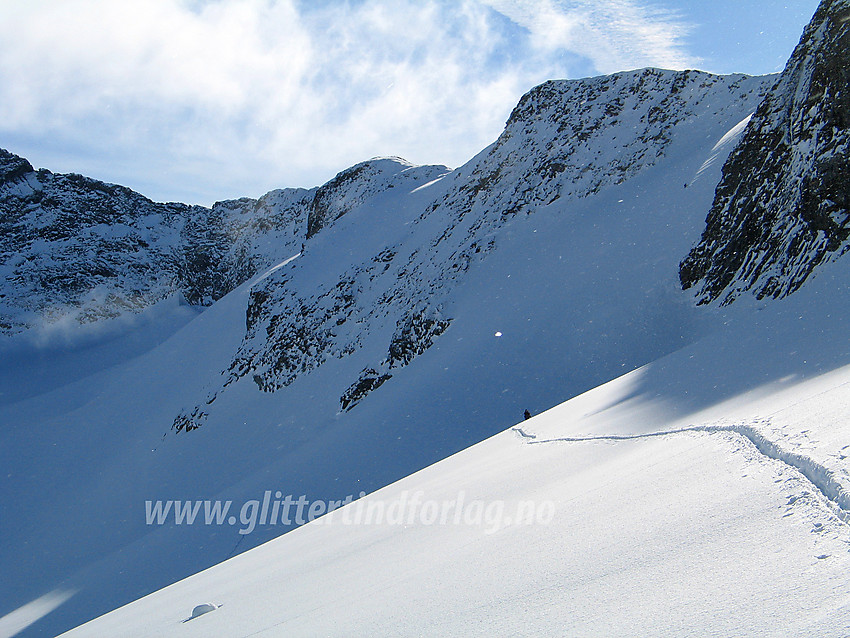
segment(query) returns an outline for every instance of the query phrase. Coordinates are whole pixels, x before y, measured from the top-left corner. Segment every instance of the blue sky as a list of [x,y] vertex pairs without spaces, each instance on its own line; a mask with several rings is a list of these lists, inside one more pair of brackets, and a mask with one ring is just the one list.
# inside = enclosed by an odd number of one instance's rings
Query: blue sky
[[815,0],[712,0],[188,0],[31,0],[0,2],[0,145],[56,172],[77,172],[133,188],[154,199],[206,204],[225,198],[260,195],[274,187],[319,185],[344,168],[373,156],[396,155],[417,163],[462,164],[495,139],[518,98],[531,87],[550,78],[572,78],[650,66],[759,74],[780,71],[819,3]]

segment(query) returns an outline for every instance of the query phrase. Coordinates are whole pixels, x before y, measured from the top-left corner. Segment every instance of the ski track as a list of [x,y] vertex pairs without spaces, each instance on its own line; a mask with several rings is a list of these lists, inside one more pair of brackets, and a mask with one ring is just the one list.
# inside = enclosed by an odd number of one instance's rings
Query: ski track
[[[641,434],[625,435],[605,435],[582,437],[568,437],[540,440],[525,440],[526,444],[572,443],[600,441],[624,441],[668,436],[691,432],[718,433],[731,433],[739,435],[751,443],[759,453],[770,459],[782,462],[803,475],[827,501],[838,518],[846,524],[850,525],[850,493],[840,480],[835,472],[818,463],[813,459],[804,455],[782,449],[777,443],[769,439],[751,424],[731,424],[729,425],[701,425]],[[537,438],[515,428],[524,439]]]

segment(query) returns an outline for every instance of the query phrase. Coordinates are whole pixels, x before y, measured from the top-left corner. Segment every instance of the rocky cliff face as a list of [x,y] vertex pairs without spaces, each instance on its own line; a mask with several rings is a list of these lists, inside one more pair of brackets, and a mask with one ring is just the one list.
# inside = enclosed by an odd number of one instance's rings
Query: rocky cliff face
[[140,310],[170,295],[181,294],[190,305],[209,305],[241,283],[281,252],[288,252],[301,240],[312,193],[301,189],[275,190],[259,200],[244,199],[216,204],[212,209],[173,203],[155,203],[125,187],[109,184],[74,174],[55,174],[46,170],[35,171],[28,161],[0,149],[0,299],[0,332],[15,333],[67,317],[84,324]]
[[[728,96],[727,109],[751,101],[754,93],[763,90],[764,79],[739,75],[722,77],[698,71],[673,72],[656,69],[645,69],[574,81],[551,81],[538,86],[523,97],[509,118],[505,131],[482,163],[476,167],[474,178],[463,190],[474,195],[478,202],[497,209],[504,215],[510,215],[528,207],[552,202],[562,197],[587,197],[605,186],[620,184],[656,163],[664,156],[678,125],[695,119],[721,98]],[[487,187],[500,183],[501,188]]]
[[728,159],[701,240],[681,264],[680,277],[684,288],[695,288],[699,303],[719,302],[726,305],[747,291],[758,297],[782,297],[796,290],[821,263],[839,257],[847,250],[850,233],[850,3],[846,0],[823,0],[778,81],[753,116],[741,142]]
[[[318,190],[309,213],[307,255],[333,244],[333,260],[323,262],[320,277],[306,261],[273,273],[251,288],[246,335],[219,389],[175,421],[175,430],[193,429],[201,425],[219,393],[235,382],[250,380],[261,390],[273,393],[332,359],[346,359],[355,354],[366,363],[340,392],[340,410],[350,410],[438,340],[451,327],[453,292],[471,269],[497,248],[499,233],[516,215],[530,215],[542,207],[560,207],[568,224],[570,203],[625,182],[663,160],[678,128],[707,116],[737,121],[754,110],[773,80],[739,75],[722,77],[694,71],[677,72],[647,69],[600,78],[547,82],[522,97],[497,142],[455,172],[441,167],[414,167],[398,159],[373,160],[349,169]],[[382,229],[372,237],[369,228]]]
[[[707,117],[718,122],[738,122],[761,102],[773,79],[645,69],[598,78],[548,82],[533,89],[517,104],[500,138],[466,165],[454,171],[442,166],[415,166],[397,158],[377,158],[345,170],[321,188],[276,190],[258,200],[241,199],[204,207],[155,203],[128,189],[77,176],[35,170],[24,160],[4,151],[0,156],[0,210],[2,214],[0,268],[3,279],[2,329],[9,333],[68,316],[83,323],[139,310],[169,295],[180,294],[191,304],[209,305],[248,279],[271,269],[252,286],[246,311],[245,336],[220,384],[174,420],[177,431],[200,427],[220,392],[243,380],[266,392],[277,391],[331,359],[346,360],[357,352],[358,370],[339,391],[340,410],[349,410],[428,349],[451,327],[453,291],[466,279],[468,271],[497,248],[501,230],[519,215],[530,215],[543,208],[557,209],[568,224],[570,206],[607,188],[623,184],[664,160],[678,131]],[[309,257],[283,269],[271,268],[302,251]]]

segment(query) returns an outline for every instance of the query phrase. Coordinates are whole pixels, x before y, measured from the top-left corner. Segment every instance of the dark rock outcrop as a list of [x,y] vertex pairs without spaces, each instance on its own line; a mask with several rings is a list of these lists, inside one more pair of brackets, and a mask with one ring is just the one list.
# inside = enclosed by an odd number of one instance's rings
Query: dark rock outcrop
[[684,289],[696,288],[698,303],[729,303],[746,291],[758,297],[780,298],[797,290],[819,265],[846,252],[850,235],[850,19],[850,3],[846,0],[823,0],[775,86],[753,116],[740,143],[727,160],[700,242],[680,265],[680,278]]
[[[55,174],[45,169],[35,171],[28,161],[0,149],[0,283],[4,303],[0,313],[0,331],[12,333],[68,317],[82,324],[141,310],[172,294],[181,294],[191,305],[210,305],[282,254],[287,257],[301,242],[312,192],[299,189],[273,191],[259,200],[245,199],[218,203],[211,208],[174,203],[156,203],[127,188],[72,174]],[[278,248],[264,249],[271,240]]]

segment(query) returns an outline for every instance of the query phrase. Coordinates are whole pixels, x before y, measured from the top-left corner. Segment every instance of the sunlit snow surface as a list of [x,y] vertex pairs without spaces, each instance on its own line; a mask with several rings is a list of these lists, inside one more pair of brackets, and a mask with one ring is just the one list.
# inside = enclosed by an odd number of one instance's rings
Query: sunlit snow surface
[[[282,526],[261,526],[245,537],[233,526],[146,526],[144,504],[147,499],[258,499],[268,489],[324,501],[385,488],[378,497],[420,490],[441,501],[464,491],[467,499],[552,500],[557,512],[549,525],[511,526],[492,534],[473,526],[358,526],[314,523],[79,629],[89,635],[382,635],[566,634],[579,635],[844,635],[847,630],[847,532],[834,486],[846,491],[848,439],[843,383],[849,380],[847,280],[836,263],[785,302],[759,304],[742,299],[725,311],[695,307],[677,282],[678,263],[699,237],[733,130],[758,104],[757,82],[740,80],[749,87],[733,94],[717,83],[697,115],[680,112],[668,146],[639,169],[605,173],[622,149],[642,153],[633,125],[660,95],[646,94],[594,133],[602,142],[576,152],[575,164],[540,191],[548,196],[506,221],[495,219],[526,182],[508,179],[459,221],[452,210],[421,211],[500,162],[506,172],[522,178],[547,150],[560,113],[556,104],[515,123],[511,136],[436,182],[431,168],[399,168],[383,159],[377,179],[394,184],[314,236],[298,258],[235,290],[198,315],[175,303],[143,325],[100,342],[70,343],[55,370],[48,358],[3,359],[0,410],[0,538],[0,622],[32,623],[23,635],[53,635],[234,556],[286,531]],[[358,293],[361,313],[337,328],[340,343],[358,343],[350,357],[333,358],[274,393],[261,393],[249,374],[227,385],[227,370],[244,337],[250,287],[303,292],[334,288],[339,278],[388,247],[413,260],[397,263]],[[421,267],[415,290],[425,295],[434,281],[452,325],[431,346],[349,412],[340,413],[339,397],[364,367],[380,361],[399,316],[372,305],[407,262]],[[467,230],[496,247],[454,282],[444,271],[453,250],[468,247]],[[178,434],[170,427],[178,411],[204,405],[211,415],[198,430]],[[630,374],[516,426],[526,408],[536,414],[633,370]],[[454,235],[431,251],[447,221],[457,222]],[[593,166],[570,196],[572,172]],[[504,433],[433,466],[438,461],[504,429]],[[221,607],[184,623],[203,603]],[[575,121],[592,124],[594,114],[578,109]],[[629,79],[622,75],[615,87],[626,95]]]
[[[850,492],[850,351],[845,338],[849,305],[831,291],[847,292],[847,275],[828,270],[796,296],[736,321],[719,333],[520,424],[524,435],[509,430],[366,497],[365,502],[394,500],[421,490],[425,499],[452,500],[462,491],[468,500],[505,500],[507,512],[520,500],[553,501],[556,513],[549,525],[509,525],[497,531],[465,524],[346,525],[338,515],[331,524],[319,520],[70,632],[69,636],[427,635],[846,636],[850,631],[850,529],[846,497]],[[202,599],[222,606],[215,613],[182,625],[189,610]],[[833,480],[840,493],[831,495],[823,477]]]

